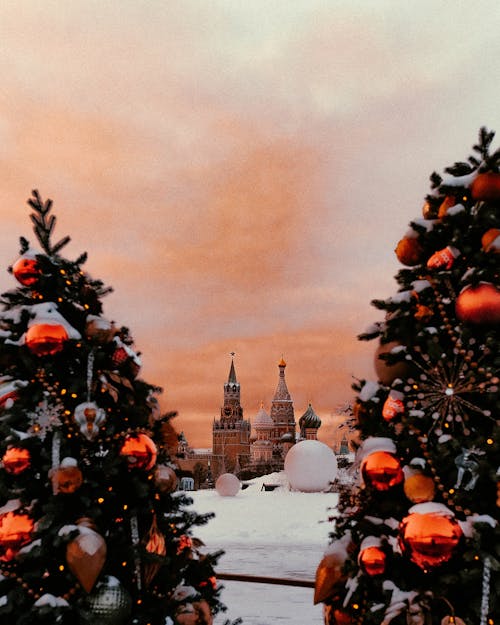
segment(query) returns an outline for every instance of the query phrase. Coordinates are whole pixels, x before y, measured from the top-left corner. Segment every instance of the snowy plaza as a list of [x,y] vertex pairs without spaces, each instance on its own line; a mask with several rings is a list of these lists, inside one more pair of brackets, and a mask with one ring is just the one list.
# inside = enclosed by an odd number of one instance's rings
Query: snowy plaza
[[[194,502],[192,508],[200,513],[213,512],[216,516],[205,525],[198,528],[196,533],[211,553],[219,548],[225,551],[216,569],[222,573],[229,573],[314,581],[315,572],[327,545],[331,523],[327,520],[337,502],[337,493],[304,493],[289,490],[284,472],[250,480],[250,486],[233,497],[221,497],[216,490],[202,490],[191,493]],[[218,616],[215,623],[219,625],[227,618],[234,619],[241,617],[244,625],[270,625],[282,623],[289,625],[322,625],[322,605],[313,605],[314,588],[235,581],[221,581],[224,586],[222,600],[229,610]],[[261,489],[264,482],[282,485],[270,492]]]

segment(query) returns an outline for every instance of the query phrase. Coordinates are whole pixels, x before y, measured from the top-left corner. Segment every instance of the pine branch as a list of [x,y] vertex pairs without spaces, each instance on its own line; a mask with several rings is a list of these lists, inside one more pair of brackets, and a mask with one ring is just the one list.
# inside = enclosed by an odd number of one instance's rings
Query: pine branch
[[54,245],[51,245],[50,239],[56,223],[56,217],[53,215],[49,215],[52,207],[52,200],[49,199],[43,202],[38,190],[32,190],[33,197],[28,200],[28,204],[32,207],[35,212],[30,215],[32,221],[35,234],[45,252],[50,256],[55,254],[70,241],[70,237],[66,236]]

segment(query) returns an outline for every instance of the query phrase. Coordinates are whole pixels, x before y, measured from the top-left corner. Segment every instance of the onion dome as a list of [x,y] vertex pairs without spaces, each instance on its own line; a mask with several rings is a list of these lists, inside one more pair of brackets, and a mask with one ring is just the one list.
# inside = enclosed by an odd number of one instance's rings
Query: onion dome
[[259,429],[267,427],[273,427],[273,422],[271,418],[264,408],[262,403],[260,409],[256,415],[253,420],[253,428]]
[[317,415],[312,407],[311,403],[309,403],[308,407],[304,414],[300,417],[299,422],[299,426],[301,430],[304,429],[314,428],[318,429],[321,425],[321,418]]

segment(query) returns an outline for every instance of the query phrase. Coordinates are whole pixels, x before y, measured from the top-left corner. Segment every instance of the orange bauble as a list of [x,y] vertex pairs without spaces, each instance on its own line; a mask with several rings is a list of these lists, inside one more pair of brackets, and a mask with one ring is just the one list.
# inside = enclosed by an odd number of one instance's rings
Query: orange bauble
[[144,434],[140,434],[128,435],[120,451],[120,455],[126,458],[129,469],[139,469],[148,471],[155,465],[157,456],[157,449],[155,444],[151,438]]
[[26,333],[25,340],[26,345],[31,352],[37,356],[44,356],[53,355],[59,352],[63,349],[65,343],[68,339],[68,334],[66,330],[62,325],[56,324],[55,325],[42,323],[40,324],[35,324],[29,327]]
[[34,521],[28,514],[13,510],[0,515],[0,561],[8,562],[14,559],[21,547],[30,542],[34,527]]
[[475,287],[471,286],[466,288],[458,295],[455,306],[456,310],[456,314],[459,320],[466,323],[492,325],[500,323],[500,291],[493,284],[487,283],[482,283]]
[[14,276],[21,285],[30,287],[36,284],[39,280],[41,274],[41,270],[38,262],[35,258],[23,256],[16,261],[11,269]]
[[370,576],[376,576],[384,573],[386,568],[386,552],[378,546],[370,546],[365,548],[360,552],[359,559],[359,564],[365,573]]
[[490,172],[488,173],[482,173],[477,175],[470,187],[473,200],[489,201],[494,200],[500,200],[500,174]]
[[435,487],[434,480],[429,476],[424,475],[420,473],[417,473],[406,478],[404,484],[404,491],[407,498],[415,504],[431,501],[434,499],[435,491]]
[[483,250],[487,252],[500,253],[500,229],[495,228],[491,228],[483,234],[481,241]]
[[420,264],[423,258],[423,248],[417,237],[404,236],[398,243],[395,250],[396,255],[398,259],[403,265],[410,266],[414,266]]
[[386,491],[401,483],[404,478],[403,470],[399,461],[395,455],[389,452],[383,451],[374,451],[365,457],[361,464],[361,472],[364,482],[379,491]]
[[[430,512],[424,513],[413,512],[403,520],[400,526],[399,542],[404,554],[408,557],[423,570],[432,569],[450,560],[454,554],[462,536],[462,531],[456,520],[450,516]],[[424,506],[427,504],[419,504]]]
[[386,359],[379,357],[402,347],[400,343],[393,341],[385,343],[380,343],[375,353],[374,362],[375,371],[380,382],[389,387],[396,378],[405,378],[408,376],[410,367],[407,360],[400,361],[389,365]]
[[18,475],[23,472],[31,466],[31,455],[28,449],[20,447],[10,446],[6,451],[2,459],[4,470],[13,475]]

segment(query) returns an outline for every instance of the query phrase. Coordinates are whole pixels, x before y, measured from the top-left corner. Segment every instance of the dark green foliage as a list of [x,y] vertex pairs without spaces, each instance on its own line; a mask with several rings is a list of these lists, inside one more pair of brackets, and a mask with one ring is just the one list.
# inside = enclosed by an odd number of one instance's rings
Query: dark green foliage
[[[70,239],[66,236],[53,245],[51,240],[56,220],[51,213],[52,201],[43,202],[35,190],[30,201],[35,235],[43,250],[35,256],[41,271],[35,284],[10,290],[2,295],[3,311],[0,315],[0,382],[15,389],[16,397],[4,397],[0,410],[0,459],[11,446],[30,451],[29,466],[15,474],[5,465],[0,466],[0,622],[19,625],[99,623],[89,611],[89,597],[68,565],[67,548],[88,526],[105,540],[106,558],[95,584],[109,575],[117,579],[130,599],[132,606],[125,625],[163,625],[168,614],[172,617],[180,604],[174,593],[178,586],[191,587],[189,600],[206,600],[215,614],[225,607],[219,601],[220,588],[213,583],[215,565],[220,554],[205,554],[192,532],[196,527],[209,521],[212,515],[200,515],[190,509],[192,501],[181,492],[167,493],[160,491],[154,468],[171,463],[161,435],[161,426],[176,413],[160,414],[155,397],[162,389],[139,378],[139,353],[133,350],[133,339],[128,329],[108,324],[103,333],[89,333],[89,321],[107,322],[102,316],[101,298],[112,290],[82,270],[86,254],[71,262],[59,255]],[[36,353],[24,342],[28,326],[37,322],[37,310],[49,304],[76,333],[51,354]],[[8,555],[1,531],[8,510],[27,513],[37,525],[26,545],[15,544],[13,557]],[[146,434],[156,445],[157,457],[152,466],[134,467],[120,451],[128,435]],[[72,492],[62,492],[53,487],[52,478],[65,458],[74,458],[84,482]],[[86,402],[103,411],[105,419],[92,436],[86,434],[86,425],[75,422],[75,410]],[[165,553],[147,546],[153,524],[165,541]],[[28,240],[20,238],[21,256],[31,250]],[[145,581],[146,570],[153,565],[158,569],[152,580]],[[115,621],[117,625],[123,622],[118,614]]]
[[[431,192],[426,196],[426,218],[415,218],[410,224],[423,249],[421,263],[401,269],[395,277],[399,289],[392,298],[373,300],[373,306],[384,313],[384,318],[358,337],[362,340],[377,340],[381,345],[394,342],[399,346],[380,356],[386,364],[384,382],[361,380],[352,386],[357,395],[355,409],[360,442],[382,438],[394,441],[398,461],[410,476],[409,465],[434,481],[435,491],[429,502],[446,507],[465,530],[450,559],[425,570],[411,560],[402,532],[401,520],[411,514],[410,509],[427,500],[411,500],[402,482],[385,491],[360,477],[359,485],[347,493],[341,493],[340,511],[332,537],[332,547],[345,536],[351,536],[350,554],[344,565],[344,576],[336,586],[331,602],[348,613],[354,623],[406,625],[414,607],[422,611],[413,624],[439,625],[445,616],[458,616],[468,625],[491,622],[500,613],[500,548],[498,470],[500,463],[500,361],[499,320],[500,303],[496,303],[497,314],[478,322],[457,313],[457,300],[464,289],[488,283],[500,289],[500,250],[486,250],[481,239],[490,228],[500,229],[500,201],[475,197],[472,182],[478,173],[488,172],[500,176],[500,151],[490,152],[494,134],[483,128],[474,149],[475,155],[431,176]],[[368,575],[358,563],[361,542],[367,537],[375,537],[388,558],[384,574]],[[401,398],[402,411],[384,419],[384,406],[389,395]],[[455,255],[450,263],[433,264],[434,254],[451,247]],[[447,196],[453,196],[455,206],[439,216],[439,208]],[[471,460],[462,476],[459,471],[464,451]],[[387,372],[396,365],[403,366],[393,377]]]

